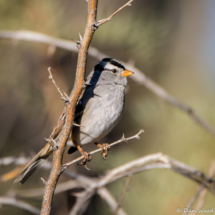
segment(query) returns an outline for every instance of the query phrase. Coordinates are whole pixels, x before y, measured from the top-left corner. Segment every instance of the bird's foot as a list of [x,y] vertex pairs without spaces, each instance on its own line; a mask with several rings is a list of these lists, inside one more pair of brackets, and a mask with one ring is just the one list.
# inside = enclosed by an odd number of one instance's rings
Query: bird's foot
[[107,143],[100,144],[96,142],[97,143],[95,143],[97,147],[99,147],[102,151],[103,158],[105,161],[107,156],[109,149],[110,151],[110,145]]
[[87,162],[91,161],[92,159],[91,155],[87,152],[83,151],[81,153],[83,157],[84,155],[84,157],[79,165],[84,165],[85,166]]

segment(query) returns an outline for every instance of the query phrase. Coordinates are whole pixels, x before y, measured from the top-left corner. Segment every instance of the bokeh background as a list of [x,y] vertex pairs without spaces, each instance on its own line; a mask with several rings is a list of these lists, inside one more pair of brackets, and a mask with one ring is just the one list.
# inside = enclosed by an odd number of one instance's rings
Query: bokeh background
[[[215,0],[202,1],[198,0],[135,0],[130,7],[126,8],[113,18],[111,22],[105,24],[96,32],[91,45],[97,48],[102,52],[118,60],[135,62],[135,66],[177,98],[194,108],[198,114],[215,127],[215,116],[214,112],[215,100],[215,41]],[[64,105],[52,83],[48,78],[47,68],[51,66],[54,77],[59,86],[69,93],[73,86],[77,58],[77,54],[60,49],[50,53],[50,47],[38,43],[0,39],[0,157],[12,156],[17,157],[22,155],[29,156],[39,151],[45,143],[44,137],[48,137],[62,111]],[[139,141],[134,140],[114,146],[109,154],[106,163],[99,153],[93,156],[93,160],[88,165],[91,171],[87,171],[82,167],[75,165],[69,168],[87,176],[98,176],[111,169],[132,160],[151,153],[161,152],[207,173],[210,163],[214,159],[215,145],[214,138],[193,121],[187,114],[167,104],[142,86],[129,79],[129,84],[126,97],[126,106],[122,120],[102,142],[110,143],[120,138],[124,132],[127,137],[136,133],[141,129],[146,130]],[[78,32],[84,33],[87,13],[87,4],[85,0],[76,1],[72,0],[45,0],[24,0],[14,1],[0,0],[0,30],[30,30],[69,40],[78,38]],[[178,207],[184,208],[199,188],[197,184],[182,176],[169,170],[157,169],[135,175],[131,178],[130,189],[127,193],[123,203],[124,210],[129,214],[146,214],[150,215],[175,214]],[[48,178],[49,172],[39,169],[23,186],[13,184],[13,180],[0,184],[0,196],[4,196],[14,190],[35,188],[43,186],[40,177]],[[65,214],[71,209],[75,199],[71,197],[71,191],[55,195],[52,215]],[[105,18],[126,2],[122,0],[100,0],[98,8],[98,19]],[[97,196],[94,196],[85,214],[104,215],[112,214],[106,203]],[[107,186],[116,199],[120,196],[126,179],[121,179]],[[0,214],[30,214],[22,210],[4,205],[0,210]],[[214,207],[214,197],[208,191],[203,207],[209,209]],[[97,62],[94,58],[88,57],[87,74]],[[39,208],[41,204],[42,197],[26,201]],[[1,175],[13,169],[14,166],[0,167]],[[71,156],[65,155],[65,161],[72,160],[77,154]],[[85,150],[92,150],[94,146],[87,146]],[[67,180],[63,175],[59,181]]]

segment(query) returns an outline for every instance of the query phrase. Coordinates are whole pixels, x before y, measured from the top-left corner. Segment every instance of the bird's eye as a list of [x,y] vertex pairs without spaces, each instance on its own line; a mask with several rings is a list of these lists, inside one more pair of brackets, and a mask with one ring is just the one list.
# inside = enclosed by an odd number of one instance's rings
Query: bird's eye
[[115,69],[114,68],[111,72],[115,74],[116,72],[117,74],[117,70]]

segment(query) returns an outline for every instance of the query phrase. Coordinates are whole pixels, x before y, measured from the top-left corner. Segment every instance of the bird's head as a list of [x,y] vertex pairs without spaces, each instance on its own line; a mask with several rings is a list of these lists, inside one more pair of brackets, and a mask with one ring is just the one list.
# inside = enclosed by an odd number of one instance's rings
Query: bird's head
[[103,58],[95,67],[95,71],[94,69],[95,74],[94,77],[97,76],[99,77],[97,81],[97,84],[117,84],[121,85],[126,86],[127,82],[126,76],[127,77],[133,74],[135,74],[134,73],[128,70],[126,70],[124,66],[116,60],[112,58]]

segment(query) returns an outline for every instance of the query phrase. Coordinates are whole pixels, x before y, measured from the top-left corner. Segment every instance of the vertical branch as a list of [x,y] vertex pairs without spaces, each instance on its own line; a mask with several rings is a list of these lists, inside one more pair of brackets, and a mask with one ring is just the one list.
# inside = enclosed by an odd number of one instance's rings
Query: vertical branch
[[88,49],[94,33],[96,29],[92,27],[96,20],[97,8],[98,0],[88,0],[88,18],[84,36],[79,49],[78,59],[76,73],[76,77],[73,90],[72,91],[66,106],[66,118],[65,123],[59,135],[57,142],[59,149],[54,152],[52,167],[50,175],[48,180],[45,184],[45,189],[41,211],[41,215],[46,215],[50,214],[51,210],[51,206],[53,197],[57,182],[61,174],[62,170],[62,161],[63,155],[68,138],[71,131],[75,110],[75,106],[83,88],[84,79],[86,66]]

